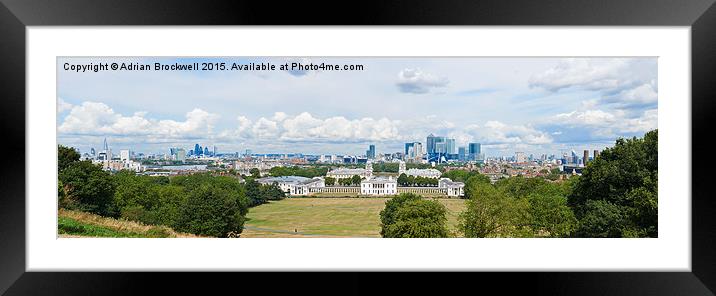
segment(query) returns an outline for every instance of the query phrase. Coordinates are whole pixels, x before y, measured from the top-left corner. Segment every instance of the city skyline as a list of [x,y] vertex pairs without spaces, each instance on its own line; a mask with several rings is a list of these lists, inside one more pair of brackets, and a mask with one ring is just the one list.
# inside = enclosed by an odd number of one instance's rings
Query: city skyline
[[58,58],[58,143],[86,150],[99,147],[103,138],[108,137],[118,149],[132,149],[155,153],[167,153],[169,147],[180,147],[188,150],[196,143],[205,143],[224,152],[239,152],[249,149],[259,153],[347,154],[362,155],[371,144],[379,154],[403,151],[405,142],[423,142],[430,133],[455,139],[455,150],[472,142],[480,143],[487,156],[510,155],[519,150],[529,154],[556,154],[564,150],[602,150],[619,137],[642,136],[646,131],[657,128],[657,95],[656,58],[617,59],[613,58],[579,59],[544,58],[320,58],[298,59],[276,58],[213,58],[200,60],[248,63],[269,62],[276,64],[292,61],[319,63],[362,64],[366,70],[350,72],[299,71],[207,73],[197,71],[175,72],[100,72],[78,73],[59,70],[64,63],[159,61],[189,62],[198,59],[140,58]]

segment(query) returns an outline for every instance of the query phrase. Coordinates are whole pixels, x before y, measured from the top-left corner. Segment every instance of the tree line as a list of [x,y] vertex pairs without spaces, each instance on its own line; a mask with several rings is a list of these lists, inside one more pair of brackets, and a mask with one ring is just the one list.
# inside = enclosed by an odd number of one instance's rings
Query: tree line
[[249,208],[265,203],[269,200],[277,200],[285,198],[285,194],[276,184],[264,185],[258,183],[252,178],[246,178],[244,182],[230,176],[216,176],[206,173],[169,177],[157,177],[138,175],[130,171],[121,171],[115,174],[111,174],[89,161],[79,161],[79,155],[73,149],[59,145],[58,150],[58,203],[61,208],[90,212],[103,216],[131,220],[153,225],[165,225],[178,231],[206,236],[223,237],[230,233],[241,233]]

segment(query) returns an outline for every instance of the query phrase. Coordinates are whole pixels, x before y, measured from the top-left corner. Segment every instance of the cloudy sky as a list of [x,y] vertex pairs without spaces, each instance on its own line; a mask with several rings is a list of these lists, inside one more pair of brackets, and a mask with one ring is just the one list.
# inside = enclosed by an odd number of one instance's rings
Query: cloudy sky
[[[128,149],[148,153],[168,153],[169,147],[193,148],[194,144],[217,146],[218,152],[232,152],[250,149],[255,153],[364,154],[369,144],[375,144],[379,153],[403,151],[403,142],[424,141],[428,133],[455,138],[458,146],[464,146],[469,142],[480,142],[487,156],[512,155],[516,152],[558,154],[568,150],[599,149],[612,145],[617,137],[642,136],[646,131],[657,128],[657,58],[651,58],[404,58],[274,58],[58,58],[57,117],[59,143],[76,147],[85,153],[91,146],[100,149],[105,136],[112,149]],[[63,70],[65,64],[106,63],[160,63],[223,62],[230,64],[270,63],[276,65],[294,62],[320,64],[363,65],[363,71],[125,71],[76,72]]]

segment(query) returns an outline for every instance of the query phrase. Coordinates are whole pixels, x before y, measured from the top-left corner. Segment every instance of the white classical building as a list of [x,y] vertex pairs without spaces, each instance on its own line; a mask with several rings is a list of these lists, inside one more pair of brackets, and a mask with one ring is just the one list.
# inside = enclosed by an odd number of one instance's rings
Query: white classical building
[[372,195],[376,196],[387,195],[397,195],[397,179],[390,177],[372,177],[361,181],[360,193],[363,195]]
[[354,169],[346,168],[339,168],[329,171],[325,176],[337,179],[352,178],[355,174],[362,178],[368,178],[372,177],[373,171],[372,167],[372,163],[368,162],[367,161],[365,169],[358,168]]
[[311,192],[310,188],[321,188],[325,187],[325,183],[323,178],[317,177],[313,178],[309,178],[297,176],[283,176],[279,177],[268,177],[257,179],[260,184],[270,184],[277,183],[280,189],[285,192],[289,195],[307,195]]
[[405,162],[401,161],[399,164],[399,171],[397,175],[406,174],[406,176],[423,177],[432,178],[436,179],[441,177],[442,173],[436,169],[420,169],[412,168],[406,170]]
[[146,167],[139,162],[131,160],[124,161],[118,160],[93,160],[92,162],[97,165],[100,165],[104,170],[111,171],[115,171],[128,170],[136,172],[142,172],[146,170]]
[[448,178],[441,178],[438,182],[438,188],[445,188],[447,196],[455,197],[464,196],[464,188],[465,184],[462,182],[455,182]]

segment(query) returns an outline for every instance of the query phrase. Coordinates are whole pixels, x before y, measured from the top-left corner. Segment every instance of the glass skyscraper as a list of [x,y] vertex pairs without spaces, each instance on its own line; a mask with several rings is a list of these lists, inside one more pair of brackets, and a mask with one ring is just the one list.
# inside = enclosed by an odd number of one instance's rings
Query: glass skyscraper
[[366,151],[366,155],[368,159],[375,159],[376,154],[375,145],[371,145],[373,144],[369,145],[369,149]]
[[468,160],[474,161],[478,159],[481,153],[481,144],[479,143],[469,143],[468,148]]

